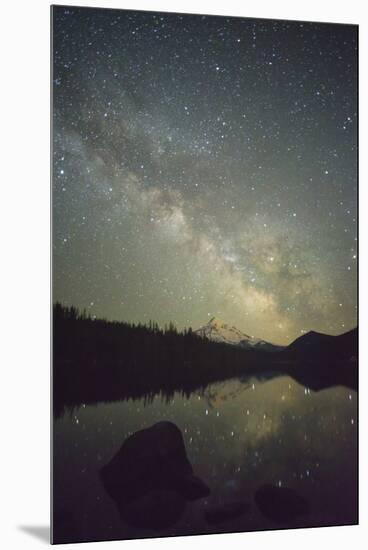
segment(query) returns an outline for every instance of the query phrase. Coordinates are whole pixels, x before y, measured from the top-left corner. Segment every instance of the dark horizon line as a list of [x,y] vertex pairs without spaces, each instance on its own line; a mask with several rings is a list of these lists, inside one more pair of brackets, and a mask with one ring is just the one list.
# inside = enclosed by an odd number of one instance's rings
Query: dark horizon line
[[[87,313],[87,308],[82,309],[73,305],[69,306],[65,305],[58,301],[55,302],[53,302],[53,311],[56,305],[69,310],[74,309],[77,316],[83,319],[83,315],[87,319],[93,321],[101,321],[107,323],[115,323],[129,325],[135,327],[140,327],[149,329],[149,324],[155,325],[162,331],[168,330],[171,325],[178,334],[183,334],[186,332],[190,332],[195,333],[209,323],[202,325],[197,329],[195,329],[191,326],[186,326],[182,329],[178,329],[174,321],[169,321],[162,327],[158,322],[153,319],[149,319],[146,323],[140,321],[137,323],[125,320],[111,319],[104,317],[91,316],[90,312]],[[271,344],[286,348],[296,341],[305,336],[312,333],[333,337],[338,337],[356,330],[358,330],[358,323],[354,327],[339,334],[328,334],[330,333],[316,331],[312,329],[296,337],[287,344],[276,344],[267,340],[268,343]],[[210,320],[218,318],[215,315]],[[228,344],[225,342],[223,343],[227,345],[235,345],[233,344]]]

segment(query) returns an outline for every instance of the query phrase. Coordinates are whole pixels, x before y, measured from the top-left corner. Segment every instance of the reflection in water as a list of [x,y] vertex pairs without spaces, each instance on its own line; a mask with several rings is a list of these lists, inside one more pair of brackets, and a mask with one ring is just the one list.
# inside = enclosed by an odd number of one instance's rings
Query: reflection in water
[[[336,387],[315,393],[285,376],[262,382],[255,379],[244,383],[234,380],[211,385],[202,393],[193,393],[188,399],[176,393],[168,403],[157,397],[145,405],[143,401],[128,401],[82,407],[56,421],[54,431],[54,446],[55,542],[79,541],[266,529],[276,527],[273,519],[263,514],[254,499],[258,489],[266,484],[293,489],[310,507],[309,514],[291,518],[287,523],[288,527],[351,524],[357,522],[357,462],[356,393],[343,387]],[[158,530],[134,526],[121,519],[115,503],[104,489],[99,472],[116,454],[125,439],[134,433],[162,420],[174,422],[183,434],[186,451],[195,474],[211,488],[211,495],[187,504],[175,523]]]

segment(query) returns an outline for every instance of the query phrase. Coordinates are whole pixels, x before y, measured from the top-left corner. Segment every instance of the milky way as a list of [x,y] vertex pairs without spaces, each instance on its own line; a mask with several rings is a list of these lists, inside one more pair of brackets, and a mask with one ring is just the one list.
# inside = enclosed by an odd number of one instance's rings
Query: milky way
[[157,321],[161,325],[173,320],[180,329],[186,326],[198,327],[216,315],[249,334],[284,344],[310,329],[337,334],[356,326],[357,237],[357,30],[356,26],[96,9],[53,7],[53,190],[54,300],[84,308],[93,316],[137,322]]

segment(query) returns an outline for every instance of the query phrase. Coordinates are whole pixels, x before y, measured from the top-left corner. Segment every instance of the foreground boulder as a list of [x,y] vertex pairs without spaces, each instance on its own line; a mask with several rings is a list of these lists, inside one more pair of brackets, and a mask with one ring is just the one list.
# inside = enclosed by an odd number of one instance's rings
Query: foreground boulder
[[162,529],[174,524],[184,512],[187,501],[199,499],[209,495],[210,491],[206,484],[193,474],[193,469],[187,457],[183,438],[180,430],[174,423],[164,421],[156,424],[149,428],[137,432],[125,440],[121,448],[108,464],[102,468],[100,473],[103,484],[107,492],[116,504],[122,519],[133,526],[153,529]]
[[283,523],[291,521],[309,512],[309,505],[306,500],[292,489],[284,487],[279,487],[267,484],[260,487],[255,494],[255,501],[262,514],[269,519],[279,523]]
[[229,502],[222,504],[218,505],[214,505],[205,510],[205,515],[206,521],[211,525],[215,525],[238,517],[246,512],[248,512],[250,507],[247,502],[239,501]]

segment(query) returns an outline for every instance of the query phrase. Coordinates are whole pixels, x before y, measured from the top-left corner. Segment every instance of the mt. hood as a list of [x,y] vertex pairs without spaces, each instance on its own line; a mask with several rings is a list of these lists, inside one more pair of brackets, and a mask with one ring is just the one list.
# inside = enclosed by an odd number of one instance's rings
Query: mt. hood
[[215,317],[214,317],[205,325],[204,325],[195,331],[195,333],[202,337],[213,341],[242,347],[246,349],[254,349],[271,352],[274,351],[279,351],[284,348],[281,346],[275,345],[260,339],[248,335],[242,332],[234,326],[230,325]]

